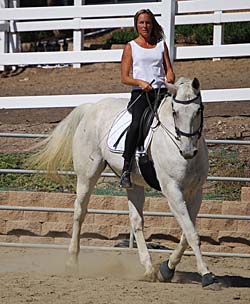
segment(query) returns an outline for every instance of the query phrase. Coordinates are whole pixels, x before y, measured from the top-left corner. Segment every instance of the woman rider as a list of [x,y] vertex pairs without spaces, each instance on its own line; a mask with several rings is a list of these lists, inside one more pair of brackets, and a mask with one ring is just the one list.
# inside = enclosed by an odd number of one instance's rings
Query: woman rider
[[[122,83],[132,86],[131,99],[128,105],[128,109],[132,115],[132,121],[126,136],[125,143],[125,150],[123,154],[124,160],[124,164],[120,183],[120,187],[127,188],[132,188],[130,177],[133,157],[136,150],[139,128],[140,119],[145,109],[149,106],[146,95],[147,94],[152,105],[154,105],[155,97],[155,89],[160,89],[162,98],[166,92],[166,82],[174,83],[175,77],[169,57],[168,49],[164,39],[164,33],[162,28],[156,20],[152,12],[146,8],[137,12],[134,17],[134,26],[138,36],[126,45],[123,52],[121,64],[121,77]],[[132,75],[129,74],[132,68]]]

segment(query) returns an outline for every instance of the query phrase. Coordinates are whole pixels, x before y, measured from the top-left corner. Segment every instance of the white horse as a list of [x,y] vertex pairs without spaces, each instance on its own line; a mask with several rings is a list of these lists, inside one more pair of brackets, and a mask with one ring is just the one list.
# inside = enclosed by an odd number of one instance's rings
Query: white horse
[[[178,246],[170,256],[168,261],[162,262],[158,276],[159,280],[170,281],[174,275],[174,271],[188,245],[192,248],[196,258],[198,271],[202,277],[202,286],[213,284],[215,280],[213,275],[208,269],[202,257],[199,245],[199,237],[195,227],[195,222],[202,198],[202,186],[207,176],[208,168],[208,155],[204,139],[201,135],[203,122],[203,107],[200,94],[200,85],[197,79],[192,80],[182,77],[173,85],[168,84],[168,89],[173,96],[165,96],[160,107],[158,118],[160,123],[154,134],[149,148],[161,189],[169,204],[170,208],[177,220],[183,232]],[[121,155],[112,153],[107,147],[107,134],[116,116],[126,107],[128,100],[122,99],[107,98],[95,104],[84,104],[74,109],[55,129],[45,142],[45,147],[35,156],[37,168],[51,171],[68,169],[73,157],[74,170],[77,176],[77,194],[74,206],[74,218],[72,238],[69,248],[70,264],[77,264],[80,247],[80,230],[85,217],[90,196],[94,186],[107,164],[117,173],[121,172],[123,161]],[[144,181],[135,163],[132,175],[133,188],[127,191],[130,221],[137,244],[141,264],[145,267],[145,277],[154,278],[155,274],[150,255],[145,242],[143,231]]]

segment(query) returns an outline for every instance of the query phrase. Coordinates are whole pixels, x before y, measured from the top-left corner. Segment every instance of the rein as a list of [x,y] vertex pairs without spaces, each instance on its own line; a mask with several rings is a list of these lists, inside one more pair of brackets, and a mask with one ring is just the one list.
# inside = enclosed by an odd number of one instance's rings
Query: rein
[[[160,120],[158,113],[158,107],[160,103],[160,97],[159,92],[160,90],[158,89],[155,100],[155,104],[154,109],[151,104],[147,93],[146,92],[146,97],[149,107],[157,121],[157,123],[155,127],[152,129],[156,129],[160,125],[167,134],[172,141],[176,146],[179,151],[180,151],[180,147],[178,145],[175,141],[174,138],[178,138],[169,130],[168,129]],[[168,93],[164,96],[170,96],[170,94]]]

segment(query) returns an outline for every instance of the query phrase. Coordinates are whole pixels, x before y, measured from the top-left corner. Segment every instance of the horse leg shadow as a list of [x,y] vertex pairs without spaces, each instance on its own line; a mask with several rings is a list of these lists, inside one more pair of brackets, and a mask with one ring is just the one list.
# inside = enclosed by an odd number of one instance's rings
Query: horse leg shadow
[[[230,288],[228,287],[235,288],[249,288],[250,286],[250,278],[248,277],[229,275],[220,276],[216,275],[216,281],[224,288]],[[200,284],[202,279],[200,275],[196,272],[195,272],[176,271],[173,280],[172,278],[172,282],[176,283],[187,284]]]

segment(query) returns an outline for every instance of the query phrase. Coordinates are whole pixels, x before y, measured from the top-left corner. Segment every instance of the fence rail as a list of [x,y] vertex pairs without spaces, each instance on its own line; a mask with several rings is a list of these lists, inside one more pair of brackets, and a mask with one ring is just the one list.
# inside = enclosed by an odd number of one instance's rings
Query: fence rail
[[[116,4],[96,5],[81,5],[80,1],[76,1],[74,6],[50,7],[9,8],[5,6],[5,0],[0,0],[0,34],[2,39],[0,39],[0,65],[24,65],[60,63],[71,63],[78,67],[80,63],[89,62],[119,62],[121,58],[121,50],[105,50],[91,51],[83,50],[84,33],[84,29],[114,28],[129,27],[133,27],[133,16],[136,11],[145,7],[145,3]],[[150,2],[146,4],[147,8],[151,9],[162,26],[166,35],[166,40],[169,47],[170,57],[173,59],[182,59],[250,56],[249,48],[250,43],[223,45],[223,27],[226,23],[250,21],[250,2],[245,0],[215,1],[204,0],[200,1],[194,0],[187,1],[165,0],[158,2]],[[20,40],[18,37],[19,33],[24,32],[55,30],[65,30],[71,28],[74,32],[73,51],[70,52],[20,53]],[[174,41],[175,29],[175,25],[185,25],[188,24],[214,24],[213,41],[213,45],[199,46],[175,46]]]
[[[0,169],[0,174],[46,174],[47,172],[48,171],[38,170],[33,170],[13,169]],[[208,176],[207,179],[209,181],[213,181],[240,182],[250,182],[250,178],[242,177],[224,177]],[[76,174],[72,171],[58,171],[57,174],[62,175],[68,175],[75,176]],[[111,173],[105,172],[101,174],[101,177],[115,177],[117,176],[113,173]]]
[[[36,96],[28,96],[0,97],[0,109],[9,109],[46,108],[69,107],[75,107],[84,103],[94,103],[108,97],[115,98],[130,98],[130,93],[108,93],[104,94],[88,94],[66,95],[58,95]],[[201,93],[202,99],[204,103],[221,102],[250,102],[250,88],[237,88],[235,89],[224,89],[202,90]]]
[[[42,244],[20,243],[14,243],[0,242],[0,247],[5,247],[26,248],[30,248],[51,249],[68,249],[67,245],[46,244]],[[213,252],[202,252],[203,257],[204,256],[213,257],[235,257],[246,258],[250,258],[250,254],[238,253]],[[129,248],[113,247],[109,247],[87,246],[80,246],[81,251],[82,250],[95,250],[97,249],[103,251],[121,251],[132,250],[136,250],[138,249]],[[149,249],[149,252],[170,253],[171,253],[175,250],[165,249]],[[195,254],[191,251],[186,251],[185,250],[184,255],[191,256]]]
[[[46,134],[41,134],[23,133],[0,133],[0,137],[5,137],[24,138],[46,138],[50,135]],[[215,144],[232,145],[250,145],[250,141],[240,140],[217,140],[211,139],[213,140],[205,140],[207,144]]]

